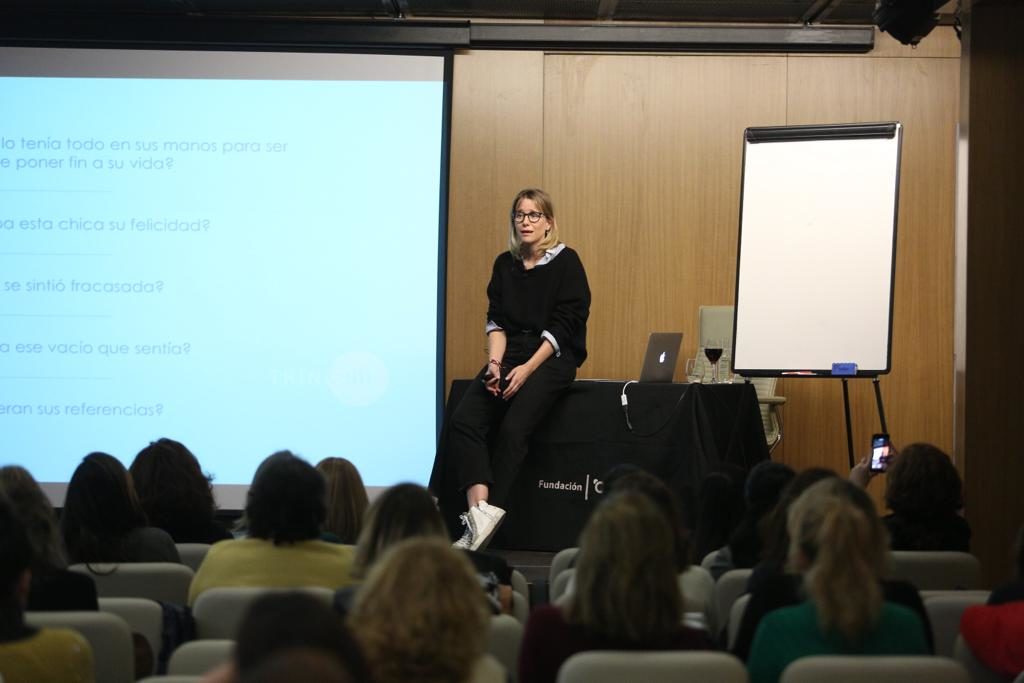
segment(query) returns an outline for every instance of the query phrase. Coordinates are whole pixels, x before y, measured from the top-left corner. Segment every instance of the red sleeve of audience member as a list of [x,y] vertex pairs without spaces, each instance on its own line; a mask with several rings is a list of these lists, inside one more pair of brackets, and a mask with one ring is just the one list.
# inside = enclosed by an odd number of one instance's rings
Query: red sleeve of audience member
[[974,655],[982,664],[1006,677],[1011,678],[1024,670],[1024,601],[994,606],[973,606],[966,609],[962,617],[960,627],[961,634]]

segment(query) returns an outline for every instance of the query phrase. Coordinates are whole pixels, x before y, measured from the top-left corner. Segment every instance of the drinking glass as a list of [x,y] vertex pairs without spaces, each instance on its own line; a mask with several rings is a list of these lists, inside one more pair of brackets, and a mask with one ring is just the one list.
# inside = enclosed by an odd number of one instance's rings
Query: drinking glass
[[719,383],[719,371],[718,364],[723,352],[724,345],[722,341],[718,339],[710,339],[705,342],[704,353],[712,368],[712,376],[711,383],[715,384]]
[[699,383],[702,381],[702,377],[699,373],[698,359],[694,358],[690,358],[686,360],[686,375],[689,383]]

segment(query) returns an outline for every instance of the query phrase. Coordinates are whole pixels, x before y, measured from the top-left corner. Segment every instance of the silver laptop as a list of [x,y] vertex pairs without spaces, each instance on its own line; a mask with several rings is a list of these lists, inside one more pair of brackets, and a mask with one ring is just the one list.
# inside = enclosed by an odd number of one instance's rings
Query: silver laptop
[[680,350],[683,334],[679,332],[656,332],[650,334],[641,372],[640,382],[659,382],[666,383],[672,381]]

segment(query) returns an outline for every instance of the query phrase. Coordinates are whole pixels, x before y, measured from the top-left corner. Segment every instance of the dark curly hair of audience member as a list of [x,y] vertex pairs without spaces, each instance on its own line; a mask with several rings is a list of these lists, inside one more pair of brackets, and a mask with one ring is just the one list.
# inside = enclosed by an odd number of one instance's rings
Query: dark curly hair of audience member
[[147,518],[139,501],[130,475],[119,460],[107,453],[93,452],[86,456],[73,473],[66,492],[63,512],[60,525],[69,561],[73,563],[90,562],[122,562],[122,543],[125,536],[134,529],[147,526]]
[[323,529],[335,535],[342,544],[355,544],[363,525],[368,502],[365,486],[355,465],[343,457],[328,457],[317,463],[316,468],[324,477],[327,488],[327,519]]
[[937,447],[924,443],[914,443],[899,451],[888,470],[885,502],[894,513],[917,519],[925,519],[937,514],[944,514],[957,511],[963,507],[961,479],[949,456]]
[[274,655],[296,648],[310,649],[329,655],[344,667],[354,681],[369,681],[369,670],[360,646],[340,617],[321,601],[309,594],[296,591],[267,594],[255,600],[242,620],[236,640],[235,658],[239,674],[243,678]]
[[424,487],[410,483],[400,483],[389,488],[378,496],[368,510],[363,529],[357,542],[353,569],[354,576],[364,576],[383,553],[393,545],[402,540],[413,537],[428,537],[447,538],[447,531],[433,498]]
[[245,513],[248,523],[249,535],[271,541],[276,545],[286,544],[317,538],[326,517],[325,483],[320,473],[310,464],[288,450],[273,453],[258,468],[248,492]]
[[198,460],[192,452],[180,442],[166,438],[160,438],[139,451],[129,469],[133,479],[140,502],[147,515],[150,524],[165,530],[178,542],[210,542],[192,538],[189,532],[198,533],[210,526],[215,515],[216,508],[212,491],[211,478],[203,473]]

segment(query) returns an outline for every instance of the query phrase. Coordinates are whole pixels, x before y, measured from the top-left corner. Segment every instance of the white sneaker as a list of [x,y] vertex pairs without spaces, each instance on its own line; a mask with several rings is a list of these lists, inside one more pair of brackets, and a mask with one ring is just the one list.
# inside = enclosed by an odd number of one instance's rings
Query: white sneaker
[[506,513],[504,509],[490,505],[485,501],[480,501],[477,505],[469,509],[467,513],[473,534],[469,549],[478,550],[485,547],[499,527]]
[[452,544],[454,548],[463,549],[470,549],[472,546],[474,535],[473,524],[472,519],[468,512],[460,515],[460,519],[465,528],[464,532],[460,539],[456,541]]

